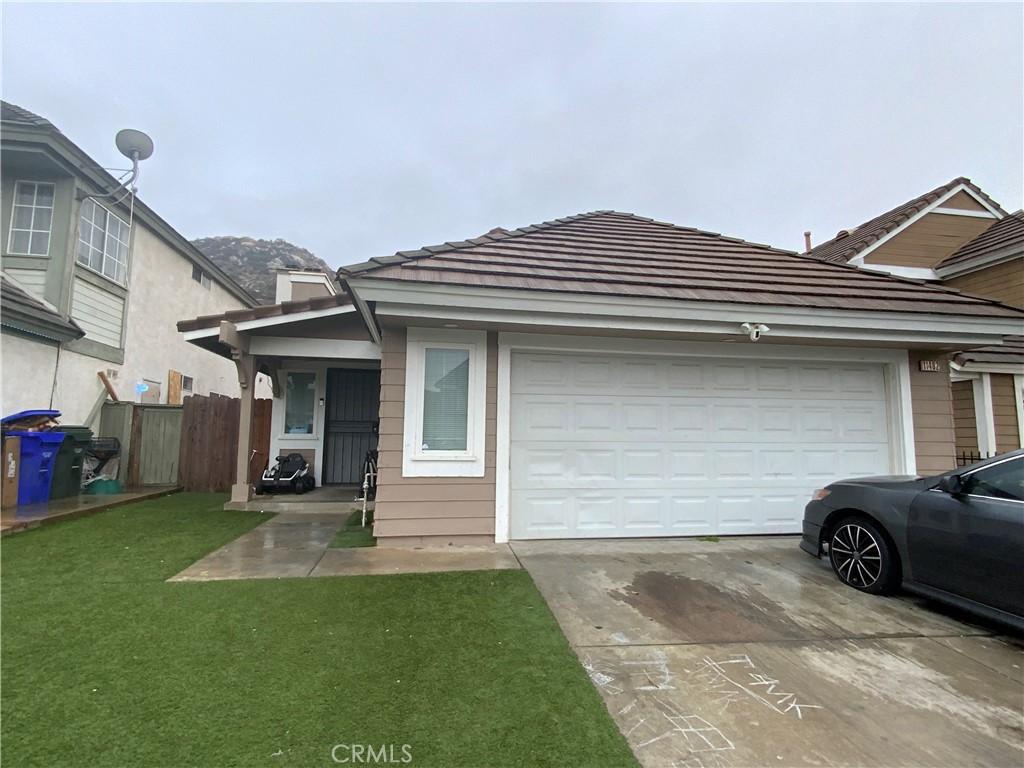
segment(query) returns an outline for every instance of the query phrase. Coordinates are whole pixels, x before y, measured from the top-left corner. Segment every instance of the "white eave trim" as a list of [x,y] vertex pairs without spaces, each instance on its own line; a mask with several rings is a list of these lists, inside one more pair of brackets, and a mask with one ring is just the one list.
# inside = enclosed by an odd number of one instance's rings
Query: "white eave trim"
[[985,373],[990,373],[1020,375],[1024,375],[1024,363],[1009,363],[975,362],[969,361],[961,365],[951,362],[950,365],[951,372],[963,372],[964,374]]
[[376,280],[365,278],[350,284],[364,299],[376,302],[376,316],[505,326],[585,328],[595,333],[608,330],[702,334],[746,339],[740,327],[743,322],[764,323],[771,328],[765,340],[799,342],[809,340],[846,341],[957,347],[982,346],[1001,342],[1004,336],[1019,333],[1023,317],[985,317],[912,313],[819,309],[621,297]]
[[930,211],[937,214],[961,216],[994,219],[999,217],[988,210],[984,211],[980,211],[971,209],[964,209],[944,207],[939,206]]
[[[898,227],[873,243],[850,260],[849,264],[862,265],[866,256],[921,219],[931,212],[947,213],[954,210],[959,215],[970,215],[962,209],[945,209],[938,211],[945,203],[960,192],[965,192],[985,208],[993,219],[1002,219],[1004,215],[964,184],[959,184],[913,216]],[[982,212],[974,211],[970,213],[978,214]]]
[[936,271],[930,268],[910,267],[895,265],[871,264],[864,264],[860,266],[864,271],[875,272],[913,279],[921,280],[936,281],[940,279]]
[[993,266],[1019,258],[1024,258],[1024,245],[1016,243],[999,251],[960,262],[935,270],[936,275],[943,280],[982,269],[988,267]]
[[250,354],[261,356],[271,356],[291,358],[310,358],[380,360],[381,356],[380,347],[371,341],[348,340],[320,338],[305,338],[262,336],[250,337],[249,346]]
[[[356,311],[355,307],[351,305],[341,305],[318,310],[310,310],[234,323],[237,331],[244,331],[313,319],[352,313]],[[187,341],[217,336],[219,332],[219,322],[217,326],[182,332],[183,338]]]

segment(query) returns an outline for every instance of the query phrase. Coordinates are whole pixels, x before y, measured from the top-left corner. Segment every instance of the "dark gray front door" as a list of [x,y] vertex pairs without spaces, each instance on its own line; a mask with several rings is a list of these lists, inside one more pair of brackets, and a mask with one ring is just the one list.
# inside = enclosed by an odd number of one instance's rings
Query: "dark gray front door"
[[377,428],[379,413],[380,372],[375,370],[341,369],[329,369],[327,383],[325,450],[323,469],[323,484],[361,485],[363,481],[362,468],[367,451],[377,448]]

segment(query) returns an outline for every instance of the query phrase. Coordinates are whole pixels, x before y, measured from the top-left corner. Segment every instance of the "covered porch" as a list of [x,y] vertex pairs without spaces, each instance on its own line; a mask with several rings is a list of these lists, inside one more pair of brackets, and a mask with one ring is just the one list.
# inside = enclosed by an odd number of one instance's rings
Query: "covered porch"
[[[241,393],[238,447],[234,482],[227,507],[268,511],[311,511],[334,512],[350,509],[362,488],[366,455],[377,448],[380,402],[380,343],[376,327],[368,327],[362,312],[344,297],[331,295],[184,321],[177,324],[188,342],[235,361]],[[253,458],[252,427],[254,398],[272,395],[271,433],[268,466],[272,466],[278,456],[298,453],[310,465],[316,488],[302,495],[285,492],[256,496],[257,487],[249,481],[249,466]]]

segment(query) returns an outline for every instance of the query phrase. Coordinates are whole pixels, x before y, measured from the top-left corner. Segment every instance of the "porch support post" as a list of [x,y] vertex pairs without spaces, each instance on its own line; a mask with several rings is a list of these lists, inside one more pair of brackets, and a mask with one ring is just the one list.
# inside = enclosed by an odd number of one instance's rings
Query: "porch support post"
[[254,401],[255,378],[257,371],[255,358],[249,352],[249,339],[247,335],[239,333],[235,325],[228,321],[221,321],[218,335],[219,341],[229,348],[236,366],[240,391],[240,408],[235,479],[231,492],[231,503],[245,503],[252,499],[252,489],[248,476],[252,441],[251,436]]
[[254,357],[244,353],[239,353],[235,359],[240,387],[240,406],[235,481],[231,493],[231,502],[247,503],[252,497],[252,487],[248,478],[252,446],[251,434],[254,405],[254,383],[256,370]]

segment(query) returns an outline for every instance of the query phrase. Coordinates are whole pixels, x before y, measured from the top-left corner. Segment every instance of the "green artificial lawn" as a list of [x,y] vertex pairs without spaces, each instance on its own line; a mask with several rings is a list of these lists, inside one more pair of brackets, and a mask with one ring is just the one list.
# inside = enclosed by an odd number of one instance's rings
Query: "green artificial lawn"
[[166,584],[165,579],[267,518],[256,513],[222,511],[223,496],[179,494],[13,535],[2,543],[2,755],[4,766],[330,766],[335,744],[394,745],[394,758],[400,761],[406,744],[414,766],[609,766],[637,764],[526,572],[509,571]]
[[367,527],[362,527],[362,513],[360,509],[351,514],[344,527],[336,535],[329,545],[332,548],[348,548],[371,547],[376,546],[376,540],[372,532],[372,512],[367,512]]

